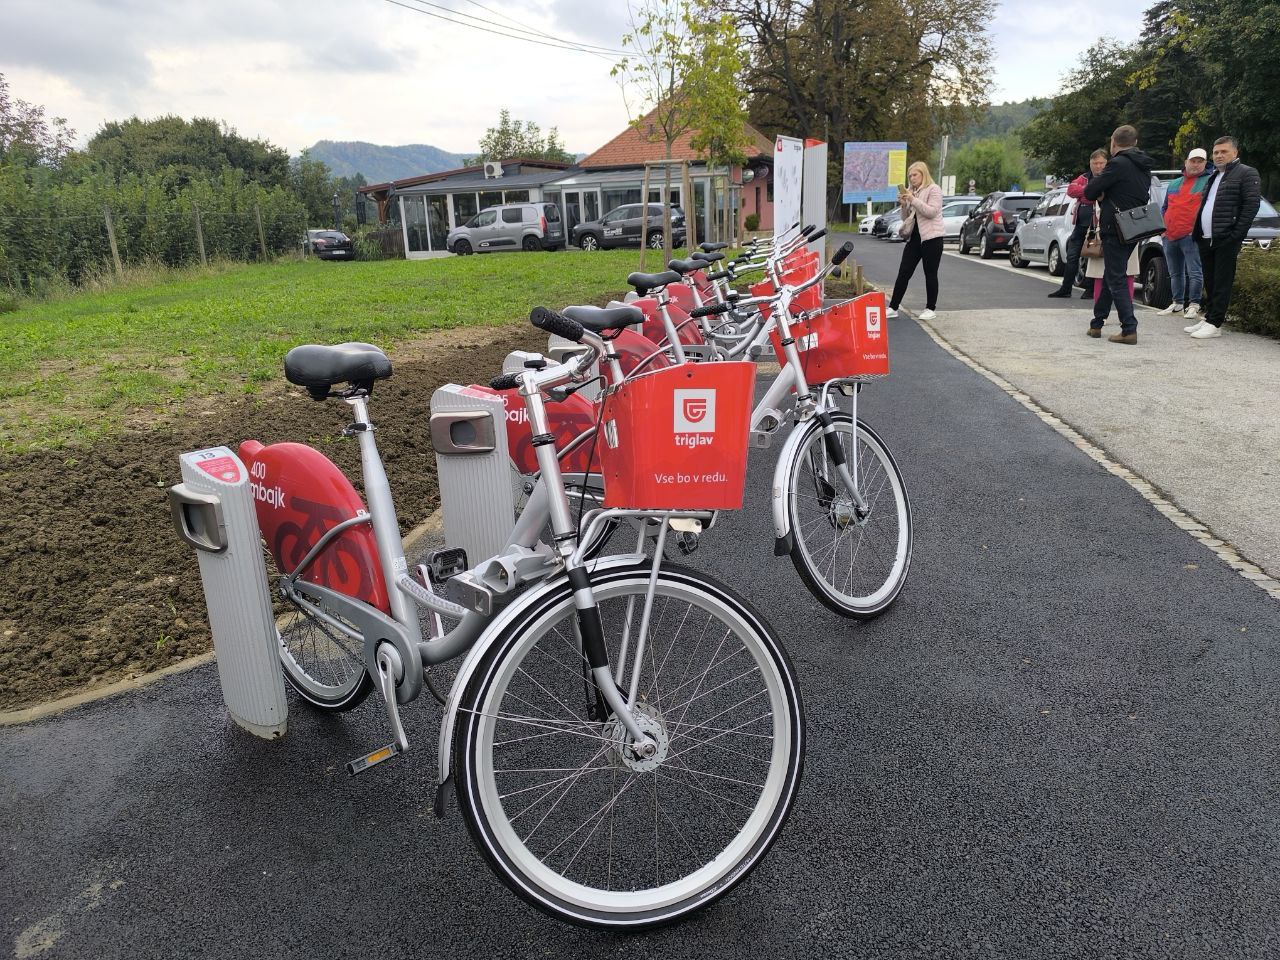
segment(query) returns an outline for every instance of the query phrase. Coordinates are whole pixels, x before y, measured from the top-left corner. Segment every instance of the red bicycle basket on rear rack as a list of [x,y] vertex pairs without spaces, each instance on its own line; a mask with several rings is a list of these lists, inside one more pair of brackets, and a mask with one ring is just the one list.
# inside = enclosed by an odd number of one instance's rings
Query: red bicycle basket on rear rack
[[756,364],[737,361],[676,365],[630,379],[606,396],[599,453],[605,485],[604,507],[644,509],[738,509],[742,505]]
[[[876,290],[854,299],[842,302],[811,316],[808,320],[792,322],[791,327],[806,379],[811,383],[822,383],[833,379],[870,378],[888,376],[889,368],[887,327],[884,322],[885,312],[885,295]],[[787,361],[776,329],[770,335],[779,363],[786,365]]]

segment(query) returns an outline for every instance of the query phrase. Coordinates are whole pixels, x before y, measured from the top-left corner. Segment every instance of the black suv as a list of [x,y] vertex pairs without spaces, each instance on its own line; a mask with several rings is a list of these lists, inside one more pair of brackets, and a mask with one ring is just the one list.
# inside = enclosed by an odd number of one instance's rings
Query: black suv
[[1036,208],[1043,194],[1036,193],[994,192],[985,196],[980,204],[974,208],[960,228],[959,237],[959,252],[967,255],[974,246],[978,247],[980,256],[984,259],[991,259],[996,250],[1006,250],[1022,220],[1020,214]]
[[[596,249],[640,244],[643,208],[641,203],[621,205],[610,211],[599,220],[581,223],[573,227],[571,241],[584,250],[591,251]],[[661,249],[663,245],[663,209],[661,203],[649,203],[648,208],[648,223],[644,240],[650,248]],[[671,211],[672,241],[674,246],[683,246],[685,242],[685,219],[682,209],[672,204]]]

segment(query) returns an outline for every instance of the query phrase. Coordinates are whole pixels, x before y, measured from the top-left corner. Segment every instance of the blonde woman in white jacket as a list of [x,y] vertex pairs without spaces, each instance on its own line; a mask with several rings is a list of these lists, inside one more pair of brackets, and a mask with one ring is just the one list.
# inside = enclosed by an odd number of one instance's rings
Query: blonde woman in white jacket
[[923,261],[926,287],[927,308],[918,315],[923,321],[935,318],[939,287],[938,276],[944,241],[943,203],[941,188],[933,181],[926,163],[917,162],[908,167],[908,186],[899,189],[899,199],[903,216],[899,234],[907,240],[887,314],[889,318],[894,318],[918,264]]

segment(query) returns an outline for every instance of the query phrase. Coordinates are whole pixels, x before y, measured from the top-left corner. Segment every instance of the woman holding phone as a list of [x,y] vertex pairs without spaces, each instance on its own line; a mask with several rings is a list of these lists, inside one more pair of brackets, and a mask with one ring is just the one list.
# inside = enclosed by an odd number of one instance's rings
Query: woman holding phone
[[942,217],[942,189],[933,181],[926,163],[917,161],[908,168],[908,184],[899,187],[899,201],[902,211],[902,222],[898,233],[907,240],[887,314],[888,318],[894,318],[918,264],[923,260],[925,277],[927,308],[918,315],[918,319],[929,321],[935,317],[939,287],[938,272],[943,250],[944,224]]

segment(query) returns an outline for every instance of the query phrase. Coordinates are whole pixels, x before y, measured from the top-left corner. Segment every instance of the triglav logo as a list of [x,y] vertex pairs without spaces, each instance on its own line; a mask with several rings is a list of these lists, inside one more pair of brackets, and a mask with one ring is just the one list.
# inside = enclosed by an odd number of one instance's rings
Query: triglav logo
[[677,445],[688,446],[710,445],[712,440],[711,436],[696,436],[700,434],[713,434],[715,430],[715,389],[676,389],[674,393],[674,418],[673,429]]
[[880,334],[882,317],[881,308],[878,306],[868,306],[866,312],[866,329],[869,336],[876,339]]

